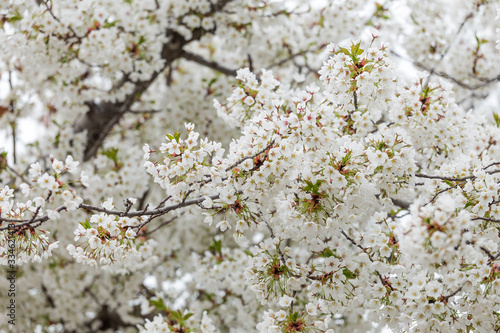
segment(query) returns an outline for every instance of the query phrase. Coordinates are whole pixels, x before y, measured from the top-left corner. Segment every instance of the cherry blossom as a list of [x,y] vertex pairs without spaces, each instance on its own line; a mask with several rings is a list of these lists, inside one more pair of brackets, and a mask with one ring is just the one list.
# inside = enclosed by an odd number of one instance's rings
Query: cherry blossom
[[[499,44],[498,1],[396,1],[353,0],[303,1],[207,0],[40,1],[4,0],[0,2],[0,129],[7,140],[0,141],[0,264],[16,274],[16,327],[2,315],[0,330],[68,332],[310,332],[379,331],[385,327],[395,332],[487,332],[499,330],[500,182]],[[0,299],[8,300],[8,279],[0,279]],[[27,120],[37,125],[34,140],[28,133]]]

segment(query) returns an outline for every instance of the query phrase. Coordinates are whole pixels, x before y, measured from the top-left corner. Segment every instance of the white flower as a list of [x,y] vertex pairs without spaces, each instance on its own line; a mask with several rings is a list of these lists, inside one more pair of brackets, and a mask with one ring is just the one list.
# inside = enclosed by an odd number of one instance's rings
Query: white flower
[[20,186],[22,193],[24,196],[28,196],[30,192],[30,186],[27,184],[23,183],[21,184],[20,185]]
[[49,218],[50,219],[59,219],[60,217],[60,213],[55,210],[49,209],[46,210],[47,215]]
[[204,218],[204,223],[208,224],[209,226],[212,225],[213,221],[213,216],[208,213],[204,213],[205,216],[206,214],[205,220]]
[[105,209],[110,211],[114,209],[113,200],[112,196],[111,198],[110,196],[106,201],[102,203],[102,207]]
[[143,158],[144,160],[148,160],[149,159],[152,152],[153,152],[148,144],[144,144],[143,149],[144,153]]
[[308,303],[306,306],[306,311],[309,315],[314,316],[317,314],[317,306],[312,303]]
[[231,225],[229,224],[227,220],[223,219],[225,220],[223,220],[218,223],[217,223],[216,227],[220,229],[223,232],[227,230],[227,229],[231,229]]
[[278,305],[282,307],[289,307],[292,302],[296,299],[287,295],[285,295],[279,298]]
[[442,284],[437,281],[433,280],[435,281],[431,281],[425,286],[425,290],[428,297],[429,296],[437,299],[440,295],[443,289]]
[[34,163],[30,165],[29,173],[31,178],[35,178],[39,176],[42,172],[42,170],[40,164],[37,162]]
[[39,183],[41,188],[46,189],[50,189],[51,191],[54,187],[58,186],[56,181],[54,177],[46,173],[45,173],[38,179],[38,183]]
[[210,317],[208,317],[207,312],[208,311],[204,311],[200,328],[202,333],[211,333],[215,332],[215,327],[212,323],[212,321]]
[[207,196],[205,196],[205,200],[201,203],[203,207],[208,209],[212,208],[213,204],[213,202],[211,198]]
[[134,238],[136,236],[136,232],[131,228],[128,228],[125,234],[126,237],[130,239]]
[[65,160],[65,168],[67,168],[70,173],[73,173],[77,171],[77,166],[78,168],[79,162],[78,161],[74,161],[73,157],[70,155],[68,155]]
[[44,198],[40,197],[36,197],[33,200],[33,204],[34,202],[35,206],[39,207],[43,207],[45,206],[45,202],[46,202]]
[[275,315],[277,320],[281,322],[282,321],[285,319],[286,319],[287,315],[285,311],[284,310],[280,310],[275,313]]
[[56,159],[54,159],[52,163],[52,167],[55,172],[57,173],[61,173],[64,169],[64,167],[65,167],[63,162]]
[[99,238],[94,236],[95,237],[91,237],[88,242],[91,248],[92,249],[96,249],[100,243],[100,239]]
[[89,181],[89,176],[84,173],[86,172],[82,171],[80,175],[80,181],[83,186],[87,187],[89,186],[88,179]]

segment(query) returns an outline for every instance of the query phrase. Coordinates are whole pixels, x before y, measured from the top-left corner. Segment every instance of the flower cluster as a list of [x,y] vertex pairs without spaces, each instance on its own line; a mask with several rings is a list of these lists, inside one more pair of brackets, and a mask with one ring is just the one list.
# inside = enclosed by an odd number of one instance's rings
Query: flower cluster
[[[22,290],[16,296],[16,305],[32,304],[33,315],[16,321],[17,330],[77,331],[206,332],[299,332],[370,331],[387,326],[395,332],[487,332],[500,330],[500,212],[500,114],[498,110],[498,26],[497,1],[429,1],[332,0],[325,2],[233,0],[106,0],[56,1],[0,0],[0,123],[1,131],[0,172],[0,263],[17,273]],[[24,145],[27,118],[36,119],[38,140]],[[0,299],[6,298],[6,279],[0,279]],[[12,330],[4,315],[0,320],[0,330]]]
[[[52,173],[44,172],[39,163],[32,164],[29,170],[30,184],[22,182],[19,186],[23,195],[33,197],[24,203],[18,202],[14,208],[13,190],[6,186],[0,190],[0,214],[2,228],[0,232],[0,256],[2,264],[6,265],[8,261],[8,255],[9,241],[15,244],[15,252],[17,265],[30,262],[41,262],[42,258],[47,258],[52,255],[52,250],[58,247],[58,241],[51,242],[48,237],[50,232],[36,227],[49,219],[58,219],[62,210],[75,211],[83,200],[76,195],[69,182],[64,180],[66,172],[76,173],[79,162],[74,161],[72,156],[68,156],[64,162],[51,157],[51,162]],[[85,177],[83,173],[78,182],[85,183]],[[62,199],[64,206],[55,206]],[[26,221],[28,215],[33,216]]]
[[[69,243],[67,248],[69,252],[75,259],[78,262],[86,263],[92,266],[97,264],[96,259],[99,259],[99,263],[105,265],[109,263],[113,263],[118,259],[124,259],[130,254],[140,256],[134,241],[135,235],[135,231],[129,227],[126,222],[120,221],[103,213],[99,215],[94,215],[89,222],[81,223],[79,227],[75,232],[75,242],[84,237],[84,242],[78,246]],[[94,229],[90,223],[98,224]]]

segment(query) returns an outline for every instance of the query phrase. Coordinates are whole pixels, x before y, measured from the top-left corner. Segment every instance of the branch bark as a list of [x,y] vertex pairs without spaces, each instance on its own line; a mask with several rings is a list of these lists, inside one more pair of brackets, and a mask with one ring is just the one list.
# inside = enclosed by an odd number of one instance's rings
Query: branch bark
[[[192,31],[192,38],[188,40],[174,30],[169,29],[165,32],[169,40],[162,48],[161,55],[165,62],[164,66],[158,71],[153,73],[150,79],[142,81],[135,82],[135,88],[133,92],[126,96],[124,100],[117,103],[88,101],[85,102],[89,109],[84,117],[75,127],[75,131],[78,132],[85,130],[87,131],[87,141],[84,156],[84,161],[87,161],[96,155],[97,151],[111,131],[115,125],[117,125],[125,113],[129,111],[139,95],[148,89],[158,76],[176,60],[182,57],[186,52],[183,50],[186,45],[201,38],[207,32],[200,27]],[[212,5],[212,13],[220,11],[232,0],[221,0]]]
[[198,55],[192,53],[186,52],[183,53],[183,58],[187,60],[193,61],[204,66],[211,68],[226,75],[231,77],[235,77],[237,75],[237,71],[233,69],[227,68],[214,61],[209,61]]

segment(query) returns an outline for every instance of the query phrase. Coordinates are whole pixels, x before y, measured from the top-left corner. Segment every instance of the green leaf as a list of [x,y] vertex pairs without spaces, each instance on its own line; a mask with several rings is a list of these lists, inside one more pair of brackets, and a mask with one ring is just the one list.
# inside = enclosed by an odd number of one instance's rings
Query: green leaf
[[165,305],[164,304],[162,299],[156,300],[154,300],[150,299],[149,302],[152,306],[156,307],[159,311],[166,311],[167,309]]
[[291,322],[295,322],[297,321],[299,317],[299,313],[298,312],[294,312],[289,315],[291,320],[293,321]]
[[476,35],[475,37],[478,47],[482,44],[487,43],[488,41],[487,39],[481,38],[481,39]]
[[110,28],[115,26],[116,25],[116,21],[110,22],[108,22],[107,19],[102,27],[105,28]]
[[325,249],[324,249],[321,255],[323,255],[321,256],[327,258],[333,256],[334,256],[334,254],[332,250],[328,248],[327,248]]
[[118,155],[117,157],[118,151],[120,149],[116,148],[110,148],[108,149],[103,151],[102,154],[104,155],[116,163],[117,163],[118,159]]
[[317,180],[315,184],[314,185],[311,181],[305,180],[307,186],[304,187],[303,190],[317,195],[321,194],[319,192],[319,188],[323,182],[323,180]]
[[213,78],[212,78],[208,84],[208,88],[211,88],[212,85],[217,82],[218,78],[219,77],[215,77]]
[[312,184],[313,183],[307,180],[305,180],[305,181],[307,185],[308,186],[306,186],[302,189],[305,191],[310,191],[308,192],[312,191],[314,185]]
[[348,269],[346,268],[344,268],[343,271],[344,276],[346,276],[346,278],[351,279],[355,278],[356,276],[355,274]]
[[222,244],[221,240],[216,240],[214,239],[213,243],[209,246],[209,250],[212,252],[217,254],[217,253],[221,254]]
[[171,314],[172,318],[178,322],[182,321],[183,317],[181,312],[179,311],[181,310],[176,310],[178,311],[173,311]]
[[59,265],[58,265],[57,261],[53,260],[49,263],[49,267],[50,269],[54,269],[58,268]]
[[174,133],[174,137],[177,142],[179,143],[180,141],[180,137],[181,133],[176,133],[178,132]]
[[0,172],[5,169],[6,169],[7,165],[7,152],[3,152],[1,153],[0,154]]
[[451,187],[455,186],[456,185],[452,182],[453,181],[443,180],[447,185]]
[[84,222],[79,223],[86,229],[90,229],[91,227],[91,226],[88,220],[84,220],[86,221]]
[[351,158],[352,156],[352,152],[350,149],[342,159],[341,163],[343,164],[341,165],[347,165],[347,164]]
[[469,201],[465,204],[464,209],[465,209],[471,206],[474,206],[475,205],[474,202]]
[[166,134],[166,137],[171,141],[175,138],[170,134]]
[[500,117],[497,113],[493,113],[493,118],[494,116],[495,123],[497,127],[500,127]]
[[13,16],[12,16],[8,18],[7,17],[7,22],[11,23],[22,20],[23,17],[22,16],[18,10],[16,10]]
[[321,14],[319,21],[318,20],[318,25],[323,28],[324,27],[325,17],[322,15]]
[[190,317],[194,315],[194,313],[186,313],[188,314],[184,315],[183,319],[186,320],[190,318]]
[[351,53],[353,56],[357,56],[362,54],[364,50],[360,48],[361,41],[360,43],[354,44],[351,47]]
[[339,52],[344,54],[348,56],[351,56],[351,54],[349,50],[345,48],[341,47],[339,47],[339,51],[336,53],[340,53]]

